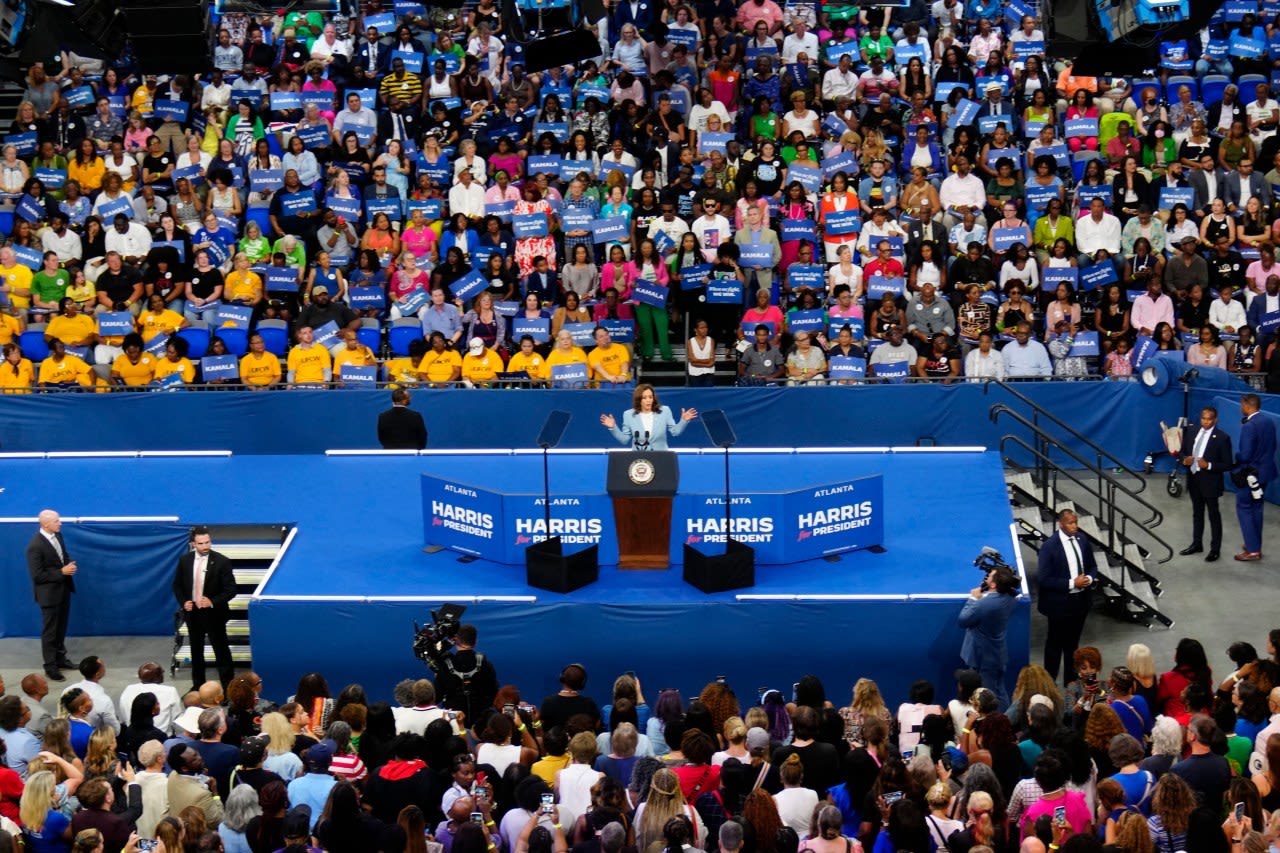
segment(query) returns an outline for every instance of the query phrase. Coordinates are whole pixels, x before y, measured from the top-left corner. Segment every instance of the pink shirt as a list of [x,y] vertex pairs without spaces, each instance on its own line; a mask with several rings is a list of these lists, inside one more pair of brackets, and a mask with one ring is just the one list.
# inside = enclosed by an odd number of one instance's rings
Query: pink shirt
[[771,31],[775,23],[783,22],[783,13],[780,7],[772,0],[766,0],[762,3],[758,4],[752,0],[748,0],[739,7],[737,18],[746,33],[752,33],[757,22],[764,21],[769,25]]
[[1134,330],[1148,329],[1153,332],[1160,322],[1165,322],[1172,325],[1174,321],[1174,314],[1172,301],[1169,296],[1163,294],[1156,300],[1152,300],[1149,294],[1145,293],[1134,300],[1131,311],[1131,325]]
[[429,256],[437,240],[434,230],[429,226],[425,226],[420,230],[411,226],[405,229],[402,235],[402,249],[412,252],[415,257]]
[[418,270],[415,276],[410,278],[405,275],[403,270],[395,272],[389,283],[389,293],[395,301],[402,301],[409,293],[419,289],[426,290],[430,282],[430,278],[424,271]]

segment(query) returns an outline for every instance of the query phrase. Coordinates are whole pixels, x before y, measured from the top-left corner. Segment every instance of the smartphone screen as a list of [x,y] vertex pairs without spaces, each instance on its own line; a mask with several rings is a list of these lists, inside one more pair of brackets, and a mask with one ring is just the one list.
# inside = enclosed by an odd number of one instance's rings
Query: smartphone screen
[[1237,823],[1242,822],[1244,818],[1245,803],[1241,802],[1234,803],[1234,815]]
[[1066,812],[1065,806],[1057,806],[1054,811],[1054,818],[1055,822],[1062,822],[1065,820]]
[[884,793],[883,798],[885,805],[891,805],[901,800],[903,796],[903,792],[899,791],[892,792]]
[[482,812],[470,812],[470,820],[472,823],[483,824],[484,822],[484,817]]

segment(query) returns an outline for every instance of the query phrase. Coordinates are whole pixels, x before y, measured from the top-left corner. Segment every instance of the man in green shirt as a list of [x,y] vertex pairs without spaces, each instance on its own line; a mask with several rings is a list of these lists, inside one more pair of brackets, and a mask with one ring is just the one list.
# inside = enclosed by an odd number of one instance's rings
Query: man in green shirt
[[30,311],[34,315],[55,313],[60,310],[60,303],[71,281],[70,275],[66,269],[60,267],[58,257],[55,252],[48,251],[43,254],[43,268],[32,277],[32,302]]

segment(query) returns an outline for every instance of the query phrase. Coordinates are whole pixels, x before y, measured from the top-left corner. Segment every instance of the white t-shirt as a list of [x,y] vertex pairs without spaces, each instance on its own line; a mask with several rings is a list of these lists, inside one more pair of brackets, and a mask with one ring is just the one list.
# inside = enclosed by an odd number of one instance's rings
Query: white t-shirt
[[802,838],[809,836],[813,817],[813,811],[818,802],[817,794],[811,789],[805,787],[785,788],[773,796],[782,823],[791,828]]

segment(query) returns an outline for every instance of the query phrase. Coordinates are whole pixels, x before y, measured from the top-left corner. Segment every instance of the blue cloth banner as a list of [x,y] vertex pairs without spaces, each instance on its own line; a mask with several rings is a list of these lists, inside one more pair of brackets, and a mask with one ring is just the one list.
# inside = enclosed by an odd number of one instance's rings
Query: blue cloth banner
[[1068,119],[1065,124],[1065,137],[1070,138],[1095,137],[1098,135],[1098,120],[1095,118],[1082,118]]
[[657,308],[665,308],[667,301],[668,292],[666,287],[655,282],[637,278],[633,285],[631,296],[635,302]]
[[594,344],[594,334],[595,324],[592,322],[577,322],[575,323],[566,323],[561,326],[561,331],[569,331],[571,335],[574,344],[581,347],[590,346]]
[[736,278],[725,278],[709,279],[706,286],[706,300],[708,304],[741,304],[743,296],[742,283]]
[[17,206],[16,211],[17,216],[27,222],[35,222],[45,220],[48,215],[46,208],[39,202],[29,195],[24,194],[21,198]]
[[826,275],[824,266],[817,264],[792,264],[786,268],[789,285],[793,289],[807,289],[820,290],[824,289]]
[[782,241],[814,240],[816,232],[816,223],[811,219],[782,219],[781,237]]
[[791,332],[803,331],[819,333],[825,329],[826,321],[826,312],[821,309],[812,309],[808,310],[793,310],[787,316],[788,327]]
[[224,327],[228,326],[247,329],[251,321],[253,310],[252,306],[223,302],[214,314],[214,327]]
[[250,181],[251,191],[260,192],[279,190],[284,186],[284,171],[280,169],[260,169],[253,171],[250,175]]
[[133,315],[127,311],[120,312],[107,312],[97,315],[98,334],[105,336],[119,336],[126,335],[134,331]]
[[854,152],[842,152],[825,158],[822,162],[823,170],[825,178],[829,179],[839,172],[844,172],[851,177],[859,172],[857,156]]
[[1080,331],[1074,336],[1072,345],[1068,355],[1072,357],[1097,357],[1100,353],[1099,333],[1095,331]]
[[739,244],[740,253],[739,258],[739,264],[743,267],[749,269],[771,269],[774,263],[773,256],[773,243],[749,243]]
[[833,356],[828,359],[828,376],[832,381],[860,379],[865,378],[866,368],[866,363],[865,359],[852,356]]
[[385,293],[381,287],[373,286],[349,287],[347,295],[347,301],[349,306],[354,309],[382,308],[385,304]]
[[206,382],[219,379],[239,379],[239,361],[235,355],[228,354],[219,356],[205,356],[200,361],[200,369],[202,378]]
[[4,145],[13,145],[19,157],[25,157],[35,154],[37,145],[37,135],[35,131],[12,134],[4,137]]
[[377,30],[380,35],[393,32],[397,26],[397,21],[396,14],[392,12],[383,12],[364,16],[363,21],[365,29],[372,28]]
[[967,98],[961,98],[948,120],[948,127],[954,128],[973,124],[980,110],[980,106],[977,102]]
[[340,217],[346,218],[350,222],[357,222],[361,217],[363,207],[359,198],[340,198],[328,195],[325,199],[325,206],[331,209]]
[[1071,287],[1073,291],[1077,289],[1079,284],[1079,270],[1075,267],[1046,267],[1041,272],[1042,286],[1046,292],[1054,293],[1059,283],[1065,282]]
[[518,341],[525,335],[532,337],[536,342],[541,343],[547,342],[550,338],[550,319],[533,319],[517,317],[512,320],[512,339]]
[[710,264],[703,263],[682,267],[679,271],[681,278],[680,286],[682,290],[690,290],[706,286],[712,268]]
[[315,212],[317,208],[315,195],[309,191],[304,190],[299,192],[285,193],[280,196],[282,211],[285,216],[296,216],[302,213]]
[[421,52],[412,52],[397,50],[393,50],[391,54],[391,62],[399,58],[404,64],[405,70],[411,73],[419,75],[423,74],[424,56]]
[[1026,229],[1021,227],[992,228],[991,237],[992,245],[997,252],[1007,252],[1015,243],[1029,244],[1030,240]]
[[[278,91],[269,93],[269,104],[272,111],[286,111],[299,110],[303,108],[303,100],[300,92],[287,92]],[[325,95],[327,100],[332,97],[326,93],[320,93]]]
[[1117,281],[1115,268],[1108,260],[1085,268],[1080,271],[1080,289],[1086,291],[1094,290],[1100,287]]
[[477,271],[472,270],[455,281],[451,286],[452,293],[457,299],[467,300],[472,298],[488,287],[488,280]]
[[885,292],[903,296],[905,289],[905,280],[901,277],[888,277],[873,275],[868,278],[867,285],[867,299],[880,299]]
[[41,181],[46,190],[60,190],[67,180],[67,170],[44,167],[36,167],[33,171],[33,176]]
[[317,125],[300,128],[295,131],[295,135],[301,140],[305,149],[310,150],[326,147],[329,143],[329,134],[324,126]]
[[297,292],[299,288],[298,270],[291,267],[272,267],[267,268],[264,278],[265,288],[268,292]]
[[1194,189],[1190,187],[1171,187],[1165,186],[1160,188],[1159,199],[1159,207],[1163,210],[1171,210],[1174,205],[1180,203],[1185,204],[1189,210],[1194,209]]
[[861,223],[859,211],[855,210],[848,210],[844,211],[835,211],[827,213],[824,222],[824,233],[833,236],[843,236],[856,234],[860,231]]
[[628,235],[629,231],[627,216],[618,216],[605,219],[596,219],[591,222],[590,229],[593,233],[593,242],[598,244],[625,239]]
[[339,369],[339,378],[343,386],[364,387],[376,386],[378,365],[366,365],[344,364]]
[[366,198],[364,204],[364,209],[367,221],[371,223],[374,217],[380,213],[387,215],[392,221],[399,221],[401,217],[401,204],[399,199],[388,199]]
[[43,260],[41,251],[32,247],[13,244],[9,247],[15,252],[16,260],[34,271],[40,270],[43,266]]
[[546,237],[549,233],[549,227],[546,214],[538,212],[533,213],[512,216],[513,234],[516,239]]
[[821,190],[823,176],[821,171],[816,168],[792,165],[787,170],[788,183],[793,180],[800,183],[807,192],[816,193]]

